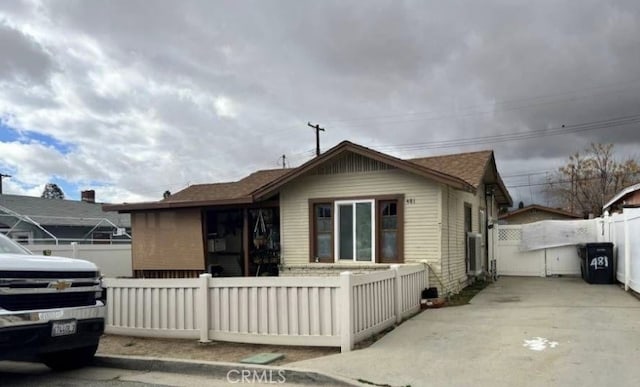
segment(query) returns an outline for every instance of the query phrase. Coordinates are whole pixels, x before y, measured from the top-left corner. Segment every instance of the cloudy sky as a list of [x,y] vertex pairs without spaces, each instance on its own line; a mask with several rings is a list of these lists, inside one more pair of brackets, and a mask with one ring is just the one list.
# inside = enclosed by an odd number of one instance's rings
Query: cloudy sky
[[640,157],[640,1],[616,1],[386,1],[111,1],[13,1],[0,3],[0,172],[13,176],[3,181],[4,193],[39,196],[46,182],[59,183],[68,198],[77,199],[81,189],[95,189],[98,202],[159,200],[165,190],[176,192],[190,184],[235,180],[255,170],[279,167],[283,153],[289,166],[298,165],[314,156],[315,134],[306,122],[318,123],[327,130],[320,135],[323,150],[345,139],[401,157],[424,156],[494,148],[499,168],[516,201],[541,201],[538,184],[572,154],[593,142],[613,142],[619,157]]

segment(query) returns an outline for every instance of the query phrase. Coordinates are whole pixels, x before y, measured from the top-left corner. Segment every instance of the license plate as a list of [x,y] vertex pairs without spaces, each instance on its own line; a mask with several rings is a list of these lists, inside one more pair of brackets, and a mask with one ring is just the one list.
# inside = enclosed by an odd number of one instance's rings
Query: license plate
[[54,337],[60,336],[71,335],[76,333],[77,324],[76,320],[64,320],[60,321],[52,321],[52,325],[51,336]]

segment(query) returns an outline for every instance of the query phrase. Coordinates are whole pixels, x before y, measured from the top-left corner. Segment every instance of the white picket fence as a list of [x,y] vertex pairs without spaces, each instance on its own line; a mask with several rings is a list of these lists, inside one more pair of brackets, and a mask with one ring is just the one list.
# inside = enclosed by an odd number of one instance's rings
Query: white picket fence
[[421,291],[428,286],[426,265],[394,265],[388,270],[358,275],[346,272],[334,277],[263,277],[213,278],[207,273],[196,279],[106,279],[108,311],[106,333],[148,337],[191,338],[206,342],[213,340],[249,343],[341,347],[343,352],[351,350],[354,344],[388,328],[420,310]]

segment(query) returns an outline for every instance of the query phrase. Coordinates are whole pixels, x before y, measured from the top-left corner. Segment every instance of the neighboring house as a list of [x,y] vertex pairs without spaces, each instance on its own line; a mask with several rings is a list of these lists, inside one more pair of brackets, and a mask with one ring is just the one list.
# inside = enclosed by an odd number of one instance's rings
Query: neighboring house
[[114,241],[130,242],[130,218],[129,214],[108,213],[102,212],[102,203],[95,203],[95,194],[94,190],[82,191],[82,200],[78,201],[59,199],[47,199],[36,197],[4,194],[0,194],[0,232],[4,233],[23,244],[66,243],[74,241],[80,243],[110,243]]
[[578,215],[559,209],[552,208],[535,204],[514,210],[499,216],[499,223],[502,224],[515,225],[531,223],[546,220],[569,220],[582,219],[582,217]]
[[497,171],[493,151],[488,151],[404,160],[346,141],[297,168],[259,171],[237,182],[195,185],[157,202],[105,205],[104,210],[131,213],[134,236],[132,244],[134,274],[140,277],[172,277],[193,276],[205,270],[222,275],[257,275],[274,271],[274,263],[280,262],[280,274],[328,274],[346,270],[365,271],[385,268],[394,263],[428,262],[433,270],[434,284],[449,291],[457,291],[467,283],[467,271],[473,265],[467,258],[467,232],[477,233],[482,246],[482,264],[477,270],[487,270],[487,225],[496,222],[499,207],[511,206],[512,200]]
[[623,207],[640,207],[640,184],[636,184],[622,190],[621,192],[616,195],[607,203],[603,207],[603,211],[609,211],[610,213],[617,212],[622,212]]

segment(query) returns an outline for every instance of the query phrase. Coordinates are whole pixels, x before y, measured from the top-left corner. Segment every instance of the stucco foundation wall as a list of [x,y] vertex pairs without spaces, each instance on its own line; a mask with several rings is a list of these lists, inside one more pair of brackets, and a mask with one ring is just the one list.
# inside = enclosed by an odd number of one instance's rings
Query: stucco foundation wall
[[285,265],[309,263],[309,199],[328,198],[364,198],[379,195],[404,194],[404,263],[418,262],[422,260],[437,261],[441,256],[440,245],[440,201],[441,189],[439,184],[397,169],[389,169],[377,171],[303,176],[282,188],[280,194],[282,259]]
[[202,230],[201,213],[199,209],[181,209],[176,210],[141,212],[133,213],[131,220],[135,233],[132,243],[132,258],[133,270],[204,270],[204,250]]

